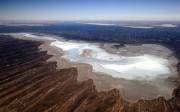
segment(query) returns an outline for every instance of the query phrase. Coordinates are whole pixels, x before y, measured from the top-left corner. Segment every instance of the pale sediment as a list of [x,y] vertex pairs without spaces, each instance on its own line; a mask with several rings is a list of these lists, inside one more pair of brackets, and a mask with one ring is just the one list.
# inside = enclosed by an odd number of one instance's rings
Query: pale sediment
[[[167,99],[169,99],[173,90],[175,86],[174,83],[163,80],[159,80],[160,78],[154,81],[149,80],[151,81],[142,80],[144,81],[133,80],[129,80],[121,78],[111,77],[113,76],[92,72],[92,66],[88,64],[85,63],[73,62],[68,61],[68,60],[60,57],[65,53],[60,49],[49,45],[53,41],[51,40],[43,40],[45,43],[40,46],[41,49],[49,52],[47,53],[54,56],[47,61],[57,61],[57,64],[59,69],[73,67],[77,67],[79,73],[78,78],[78,80],[83,81],[81,80],[93,79],[95,83],[96,87],[97,90],[100,91],[105,90],[109,90],[113,88],[116,88],[120,90],[124,98],[128,100],[134,101],[139,99],[142,97],[144,97],[148,99],[152,99],[160,95],[164,96]],[[148,53],[157,56],[161,58],[168,58],[168,60],[172,60],[170,62],[171,65],[177,63],[177,60],[171,55],[172,53],[169,49],[160,45],[151,45],[150,44],[151,48],[147,45],[137,46],[126,45],[126,47],[118,48],[119,49],[112,48],[112,44],[105,44],[102,46],[98,43],[95,44],[98,45],[105,50],[110,53],[126,56],[137,56],[139,55]],[[173,76],[177,75],[175,65],[173,66],[175,67],[171,66],[169,67],[172,73],[173,71],[175,75],[171,75]],[[21,34],[12,34],[12,36],[25,39]],[[81,55],[86,56],[90,56],[89,52],[85,52]],[[60,39],[62,38],[57,37],[53,37],[55,38]],[[73,42],[77,42],[75,41],[70,41]],[[62,39],[64,42],[65,40]],[[29,39],[31,38],[26,38]],[[152,50],[155,49],[157,50]]]

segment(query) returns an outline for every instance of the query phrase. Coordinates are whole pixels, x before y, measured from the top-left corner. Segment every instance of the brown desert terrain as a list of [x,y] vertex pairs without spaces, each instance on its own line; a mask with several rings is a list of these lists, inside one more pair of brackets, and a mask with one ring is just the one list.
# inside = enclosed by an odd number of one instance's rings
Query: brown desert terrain
[[39,41],[23,40],[15,38],[9,36],[1,35],[0,38],[0,103],[0,111],[5,112],[13,111],[14,112],[34,112],[38,111],[75,112],[146,112],[180,112],[180,82],[178,82],[178,86],[174,89],[173,94],[171,99],[167,100],[163,97],[159,97],[152,100],[141,99],[135,102],[129,102],[124,99],[121,94],[119,90],[113,89],[106,91],[99,92],[95,89],[95,85],[92,79],[84,81],[77,81],[78,74],[79,70],[75,67],[61,69],[57,69],[57,63],[53,61],[47,62],[48,59],[53,56],[48,55],[46,51],[41,51],[38,47],[44,43]]

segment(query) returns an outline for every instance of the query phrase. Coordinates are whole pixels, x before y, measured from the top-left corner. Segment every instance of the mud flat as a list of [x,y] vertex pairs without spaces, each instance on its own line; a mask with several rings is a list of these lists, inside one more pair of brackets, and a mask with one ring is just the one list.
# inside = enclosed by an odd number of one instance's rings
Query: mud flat
[[[38,40],[42,40],[46,42],[39,47],[43,50],[47,50],[49,55],[50,54],[54,56],[47,61],[57,61],[58,68],[62,69],[72,67],[77,67],[79,73],[78,78],[79,81],[85,81],[83,80],[93,79],[95,84],[98,91],[109,90],[113,88],[119,89],[125,99],[129,101],[135,101],[143,97],[147,99],[152,99],[162,95],[164,97],[169,100],[172,96],[172,92],[175,87],[175,83],[166,79],[173,78],[178,78],[176,70],[177,59],[172,55],[172,51],[165,47],[160,45],[152,44],[146,44],[139,46],[126,45],[125,47],[115,48],[113,46],[119,45],[115,43],[110,44],[104,43],[105,44],[97,43],[89,43],[81,41],[75,41],[71,40],[67,41],[60,37],[53,36],[22,33],[11,34],[11,35],[18,38]],[[72,49],[76,47],[78,49]],[[75,53],[77,55],[71,55]],[[104,60],[98,60],[102,58]],[[67,51],[70,49],[72,51]],[[139,67],[135,66],[139,65]],[[98,61],[95,63],[93,62]]]
[[166,27],[179,27],[177,25],[171,24],[162,24],[160,25],[151,25],[153,26]]

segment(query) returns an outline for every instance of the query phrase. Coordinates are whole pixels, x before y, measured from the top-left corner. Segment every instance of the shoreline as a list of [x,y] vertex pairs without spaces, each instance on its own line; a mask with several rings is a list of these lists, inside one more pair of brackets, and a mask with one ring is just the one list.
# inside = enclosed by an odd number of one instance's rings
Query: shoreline
[[[77,75],[82,77],[77,77],[77,80],[80,81],[88,80],[89,78],[90,77],[86,77],[88,75],[92,75],[90,76],[94,78],[90,78],[91,79],[93,79],[96,86],[96,90],[99,92],[103,91],[105,90],[101,88],[97,88],[100,87],[96,85],[102,85],[101,82],[98,81],[98,79],[105,79],[105,78],[109,80],[109,84],[111,80],[112,81],[117,81],[117,78],[115,78],[109,75],[105,75],[96,73],[94,73],[92,69],[93,69],[91,65],[83,63],[74,63],[67,61],[69,60],[63,59],[59,60],[60,58],[64,53],[63,51],[53,46],[49,47],[51,42],[49,41],[44,41],[44,43],[40,46],[38,47],[42,50],[40,51],[47,51],[47,54],[52,55],[53,55],[52,58],[48,59],[48,61],[56,61],[58,66],[57,69],[69,68],[70,66],[75,67],[78,69],[78,74],[80,75]],[[107,88],[110,88],[106,90],[111,90],[117,87],[115,86],[117,85],[111,85],[112,86]],[[135,102],[140,100],[142,98],[139,98],[136,100],[131,101],[131,102]],[[158,95],[155,97],[149,99],[152,99],[157,98],[160,96]],[[121,92],[122,96],[123,96],[123,95],[122,91],[118,89]],[[125,97],[122,97],[128,101],[129,101],[131,100],[127,100]],[[27,40],[31,39],[30,38],[27,37]],[[40,40],[34,39],[31,40],[35,40],[38,41]],[[21,37],[20,37],[20,39],[25,39]],[[85,76],[82,74],[86,74],[87,75]],[[171,92],[172,93],[176,87]],[[83,72],[82,69],[85,69]],[[135,80],[134,83],[137,83]],[[62,66],[63,63],[63,68]],[[149,98],[144,98],[147,99]],[[172,96],[171,97],[172,99]]]
[[[57,62],[46,62],[53,55],[49,55],[45,52],[39,51],[38,47],[44,43],[42,42],[28,40],[16,39],[11,36],[7,35],[1,35],[0,42],[1,50],[2,54],[0,59],[3,64],[1,64],[1,77],[4,77],[1,79],[0,96],[1,96],[0,111],[16,111],[20,112],[24,111],[33,112],[38,110],[41,111],[54,111],[52,112],[61,111],[67,112],[74,111],[82,112],[89,111],[109,111],[136,112],[153,111],[162,112],[178,111],[180,108],[179,106],[180,104],[179,100],[180,96],[180,86],[173,91],[174,97],[168,100],[161,96],[159,96],[151,100],[148,100],[144,98],[141,98],[133,103],[124,99],[124,98],[118,89],[113,89],[106,91],[99,92],[95,89],[95,85],[93,79],[89,79],[85,81],[77,81],[78,73],[77,68],[73,67],[64,69],[57,69]],[[6,60],[7,57],[14,58]]]

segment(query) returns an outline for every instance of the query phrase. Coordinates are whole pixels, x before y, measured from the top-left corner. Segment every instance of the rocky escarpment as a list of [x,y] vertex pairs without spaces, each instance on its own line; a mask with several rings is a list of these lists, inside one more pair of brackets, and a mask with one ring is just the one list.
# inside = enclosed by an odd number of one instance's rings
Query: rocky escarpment
[[58,70],[56,68],[56,62],[46,62],[52,56],[47,55],[45,51],[39,51],[38,47],[43,43],[41,42],[29,41],[16,39],[9,36],[4,36],[0,36],[0,100],[0,111],[5,112],[13,111],[16,112],[27,112],[48,111],[71,112],[71,111],[82,112],[104,112],[102,111],[111,112],[141,112],[146,111],[151,112],[176,112],[180,111],[180,85],[174,90],[172,99],[166,100],[162,97],[157,98],[152,100],[141,99],[136,102],[132,103],[127,101],[123,99],[119,90],[115,89],[109,90],[110,91],[97,92],[94,85],[93,80],[90,79],[86,81],[78,82],[77,80],[78,72],[76,68],[70,68]]

